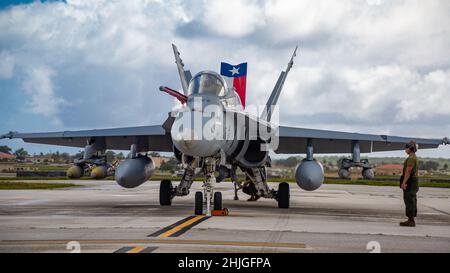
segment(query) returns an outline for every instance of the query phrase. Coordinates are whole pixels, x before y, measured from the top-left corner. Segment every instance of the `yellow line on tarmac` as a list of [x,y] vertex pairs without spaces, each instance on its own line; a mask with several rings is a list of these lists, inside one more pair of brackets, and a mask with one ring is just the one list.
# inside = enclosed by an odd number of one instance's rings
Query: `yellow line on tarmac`
[[190,225],[204,218],[206,216],[202,215],[199,215],[201,216],[197,216],[185,222],[184,222],[177,226],[165,232],[158,236],[158,238],[164,238],[168,237],[173,234]]
[[138,253],[146,248],[143,246],[137,246],[139,247],[135,247],[128,251],[126,252],[129,253]]

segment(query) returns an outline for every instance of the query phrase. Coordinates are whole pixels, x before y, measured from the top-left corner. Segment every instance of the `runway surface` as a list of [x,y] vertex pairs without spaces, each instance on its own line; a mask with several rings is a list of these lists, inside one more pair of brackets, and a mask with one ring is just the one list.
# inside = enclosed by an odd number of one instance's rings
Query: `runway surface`
[[218,184],[217,189],[223,192],[224,206],[230,210],[230,216],[220,217],[193,217],[193,193],[201,188],[201,182],[194,183],[190,196],[174,199],[172,207],[159,207],[159,181],[151,181],[135,189],[123,189],[113,181],[69,181],[85,187],[50,190],[0,190],[0,252],[110,252],[147,253],[170,252],[368,252],[372,250],[384,252],[450,252],[450,189],[421,188],[419,195],[419,212],[416,228],[399,227],[398,223],[404,219],[404,207],[400,189],[395,187],[382,187],[339,185],[325,185],[315,192],[306,192],[299,189],[296,184],[291,184],[291,209],[278,209],[275,200],[260,200],[256,202],[247,202],[248,195],[240,193],[240,201],[233,201],[233,186],[229,183]]

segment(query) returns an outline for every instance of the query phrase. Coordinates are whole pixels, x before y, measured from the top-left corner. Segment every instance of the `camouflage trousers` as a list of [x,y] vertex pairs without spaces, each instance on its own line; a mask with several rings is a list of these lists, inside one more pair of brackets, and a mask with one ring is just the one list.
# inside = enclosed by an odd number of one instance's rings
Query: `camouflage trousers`
[[407,189],[403,191],[403,197],[406,209],[405,208],[405,213],[408,218],[413,218],[417,216],[417,193],[419,189],[418,184],[418,180],[417,178],[413,178],[408,181],[408,185]]

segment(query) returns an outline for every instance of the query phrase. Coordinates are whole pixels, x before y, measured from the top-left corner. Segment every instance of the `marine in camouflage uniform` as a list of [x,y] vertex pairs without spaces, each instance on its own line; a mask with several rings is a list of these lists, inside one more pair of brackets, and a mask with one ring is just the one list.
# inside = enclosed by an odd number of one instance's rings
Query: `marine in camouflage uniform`
[[402,180],[401,187],[403,190],[403,197],[406,209],[405,213],[408,218],[408,220],[399,224],[402,226],[415,227],[415,221],[414,219],[417,215],[417,193],[419,189],[418,170],[418,160],[415,153],[417,150],[417,146],[415,142],[411,141],[405,146],[405,152],[410,156],[404,161]]

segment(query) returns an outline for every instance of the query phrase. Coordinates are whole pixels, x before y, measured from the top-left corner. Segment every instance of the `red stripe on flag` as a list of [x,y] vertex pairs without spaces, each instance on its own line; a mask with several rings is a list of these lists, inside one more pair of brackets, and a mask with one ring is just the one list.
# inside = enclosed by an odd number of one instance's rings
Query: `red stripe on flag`
[[246,101],[246,78],[245,76],[243,77],[238,77],[234,78],[233,82],[233,86],[236,90],[239,96],[242,103],[242,105],[245,109]]

